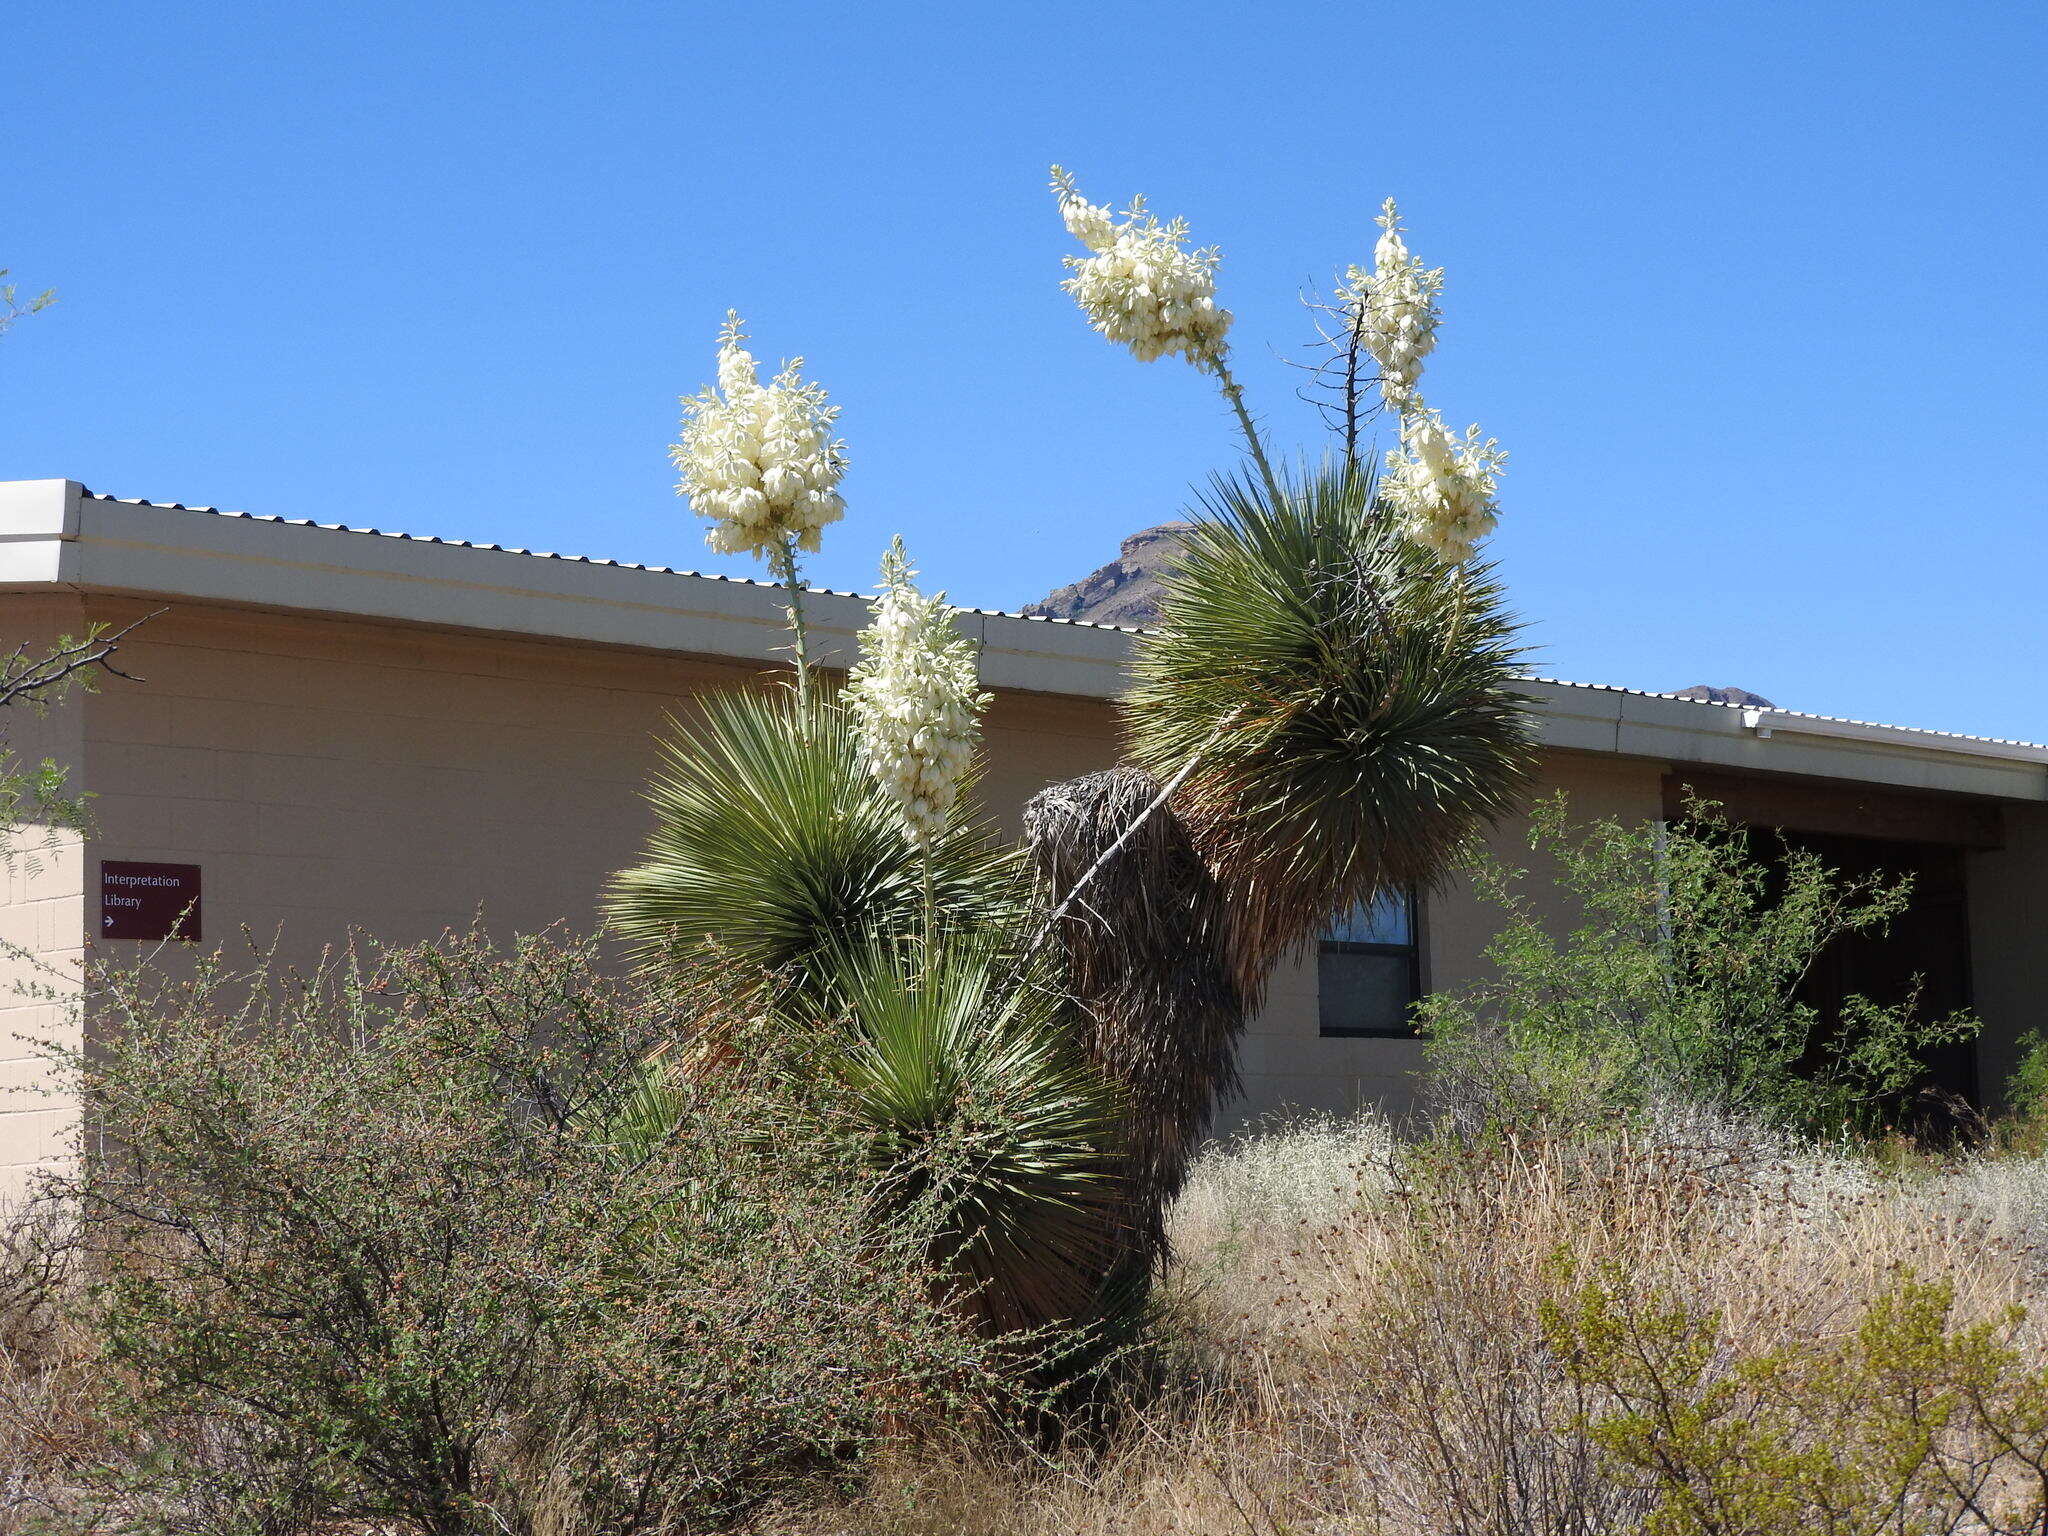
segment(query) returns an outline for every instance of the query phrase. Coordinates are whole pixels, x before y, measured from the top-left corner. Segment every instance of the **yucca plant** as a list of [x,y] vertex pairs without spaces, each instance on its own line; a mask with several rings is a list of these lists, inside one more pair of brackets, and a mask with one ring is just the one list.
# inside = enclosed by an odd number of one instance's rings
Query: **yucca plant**
[[1117,1094],[1079,1047],[1062,992],[1020,969],[1013,936],[986,930],[927,949],[921,932],[913,937],[875,936],[827,948],[811,958],[809,983],[753,1017],[746,1040],[718,1039],[711,1050],[665,1049],[649,1055],[634,1089],[613,1108],[601,1132],[620,1160],[634,1164],[657,1154],[705,1077],[739,1071],[783,1077],[802,1112],[840,1136],[851,1161],[869,1171],[877,1215],[897,1234],[920,1233],[957,1309],[987,1331],[1001,1333],[1071,1323],[1094,1313],[1098,1286],[1125,1245],[1116,1236],[1127,1210],[1117,1153],[1121,1126]]
[[[677,727],[662,745],[662,766],[647,792],[657,821],[641,862],[615,876],[608,902],[609,923],[644,967],[664,968],[709,939],[737,972],[769,972],[803,985],[819,952],[857,936],[907,930],[922,918],[925,857],[894,807],[876,791],[850,720],[833,699],[775,689],[718,693],[703,699],[701,720]],[[1007,915],[1017,902],[1017,856],[974,819],[960,816],[931,841],[929,852],[935,910],[949,923],[968,929]]]
[[959,1281],[958,1302],[985,1326],[1002,1332],[1076,1321],[1091,1310],[1099,1283],[1117,1249],[1113,1231],[1121,1207],[1113,1157],[1119,1112],[1114,1091],[1078,1050],[1063,994],[1036,978],[1020,977],[1014,945],[987,931],[927,946],[922,940],[877,938],[836,950],[826,964],[827,989],[840,1007],[836,1038],[816,1061],[836,1089],[836,1109],[868,1151],[886,1209],[929,1225],[935,1256]]
[[1487,565],[1447,566],[1399,535],[1376,496],[1373,478],[1338,461],[1281,475],[1275,491],[1246,476],[1216,478],[1164,584],[1161,628],[1140,638],[1125,715],[1134,761],[1163,782],[1181,780],[1173,802],[1230,911],[1234,968],[1248,1003],[1254,1005],[1273,964],[1354,903],[1443,876],[1483,828],[1514,809],[1533,781],[1537,759],[1520,678],[1517,626]]
[[1237,1042],[1275,961],[1353,903],[1443,874],[1485,825],[1514,808],[1535,768],[1510,621],[1487,574],[1445,565],[1394,533],[1365,475],[1337,465],[1284,478],[1277,499],[1252,479],[1221,479],[1166,579],[1161,630],[1139,638],[1137,687],[1125,703],[1134,767],[1089,776],[1043,790],[1026,809],[1026,830],[1090,1058],[1122,1090],[1122,1182],[1130,1204],[1119,1234],[1132,1270],[1164,1255],[1163,1210],[1183,1184],[1188,1160],[1237,1082]]
[[[1049,957],[1019,957],[1025,893],[1017,853],[965,818],[954,818],[921,847],[863,759],[852,723],[833,698],[777,690],[710,697],[700,724],[678,730],[664,747],[665,767],[650,791],[658,819],[644,861],[614,879],[611,920],[648,969],[677,976],[715,971],[725,992],[758,991],[758,1011],[788,1034],[788,1062],[818,1089],[817,1109],[859,1142],[887,1220],[922,1223],[964,1309],[991,1330],[1030,1328],[1086,1315],[1111,1251],[1118,1207],[1111,1149],[1119,1125],[1114,1095],[1077,1046],[1064,995],[1042,975]],[[691,1036],[687,1019],[679,1047],[649,1060],[641,1093],[611,1134],[628,1156],[660,1139],[680,1078],[729,1066],[729,1042]],[[927,855],[933,900],[924,899]]]

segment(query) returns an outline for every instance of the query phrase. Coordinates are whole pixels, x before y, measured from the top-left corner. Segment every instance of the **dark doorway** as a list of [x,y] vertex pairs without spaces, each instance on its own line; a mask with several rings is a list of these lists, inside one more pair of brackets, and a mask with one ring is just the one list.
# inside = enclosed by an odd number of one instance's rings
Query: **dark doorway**
[[[1839,1019],[1844,999],[1857,994],[1885,1006],[1903,1004],[1918,990],[1918,1015],[1924,1019],[1937,1019],[1972,1006],[1964,850],[1948,845],[1787,831],[1783,841],[1812,853],[1845,877],[1912,877],[1911,904],[1883,931],[1844,936],[1820,955],[1801,995],[1830,1026]],[[1927,1085],[1978,1104],[1974,1044],[1963,1042],[1934,1048],[1926,1054]]]
[[[1937,1019],[1973,1006],[1965,862],[1970,851],[2003,846],[2003,818],[1997,803],[1965,797],[1889,790],[1829,780],[1754,775],[1673,773],[1665,781],[1665,815],[1681,819],[1692,797],[1715,803],[1729,819],[1757,830],[1753,846],[1760,855],[1787,844],[1810,852],[1847,878],[1911,876],[1911,904],[1883,931],[1845,937],[1820,956],[1800,995],[1830,1028],[1839,1021],[1844,999],[1858,994],[1884,1006],[1904,1003],[1918,986],[1917,1012],[1922,1019]],[[1981,1106],[1973,1041],[1928,1050],[1924,1085]],[[1931,1111],[1929,1130],[1940,1132],[1938,1111]]]

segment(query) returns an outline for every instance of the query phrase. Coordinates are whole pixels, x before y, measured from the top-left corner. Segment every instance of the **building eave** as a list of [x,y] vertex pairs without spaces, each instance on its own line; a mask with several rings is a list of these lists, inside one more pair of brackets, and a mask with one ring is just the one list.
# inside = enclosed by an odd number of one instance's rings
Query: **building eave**
[[[64,587],[83,592],[240,605],[769,663],[784,656],[787,638],[781,594],[773,585],[742,579],[93,495],[73,480],[0,482],[0,590]],[[2048,747],[1771,710],[1758,711],[1612,687],[1531,678],[1526,684],[1546,747],[2029,801],[2048,800]],[[968,609],[959,622],[982,647],[982,680],[993,688],[1108,700],[1123,692],[1135,632],[1114,627]],[[805,601],[818,656],[825,666],[849,664],[868,606],[857,594],[814,590]]]

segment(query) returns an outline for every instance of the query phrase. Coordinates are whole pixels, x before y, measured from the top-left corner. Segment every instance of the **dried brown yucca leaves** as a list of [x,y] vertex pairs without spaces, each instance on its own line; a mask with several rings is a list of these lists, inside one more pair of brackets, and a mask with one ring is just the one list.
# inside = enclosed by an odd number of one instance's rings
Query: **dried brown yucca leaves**
[[1146,817],[1160,790],[1148,774],[1122,767],[1052,786],[1034,797],[1024,813],[1027,842],[1059,916],[1056,933],[1066,956],[1066,984],[1078,1007],[1079,1032],[1085,1052],[1123,1095],[1130,1234],[1149,1255],[1163,1249],[1162,1211],[1184,1183],[1187,1161],[1208,1129],[1216,1103],[1236,1087],[1236,1045],[1246,1017],[1227,959],[1225,914],[1214,882],[1176,817],[1163,809]]

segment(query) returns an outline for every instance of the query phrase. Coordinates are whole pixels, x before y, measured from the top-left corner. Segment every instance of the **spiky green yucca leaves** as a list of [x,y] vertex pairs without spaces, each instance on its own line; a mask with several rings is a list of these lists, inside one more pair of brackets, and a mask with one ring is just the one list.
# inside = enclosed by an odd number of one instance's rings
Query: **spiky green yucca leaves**
[[[702,720],[677,729],[662,746],[663,764],[648,791],[657,821],[641,862],[615,876],[608,904],[610,922],[645,965],[659,967],[709,938],[733,966],[793,975],[801,986],[808,961],[828,945],[915,926],[923,910],[922,857],[898,814],[874,789],[851,724],[834,700],[814,697],[808,704],[777,690],[712,694],[702,700]],[[935,907],[945,920],[967,928],[1003,915],[1015,898],[1015,856],[969,818],[958,818],[931,845]]]
[[930,1224],[937,1257],[962,1280],[962,1301],[984,1324],[1005,1331],[1073,1320],[1088,1312],[1114,1243],[1111,1227],[1118,1204],[1111,1158],[1119,1111],[1112,1089],[1079,1057],[1057,991],[1019,979],[1012,948],[985,934],[939,944],[878,940],[842,949],[829,961],[830,989],[842,1005],[844,1038],[818,1059],[843,1093],[840,1109],[866,1137],[890,1207]]
[[1440,876],[1482,828],[1512,810],[1531,784],[1537,759],[1517,678],[1516,626],[1487,567],[1447,568],[1395,535],[1376,506],[1371,478],[1332,464],[1283,476],[1277,500],[1250,480],[1218,479],[1165,582],[1161,630],[1140,640],[1127,717],[1134,759],[1163,782],[1197,760],[1174,802],[1229,902],[1239,982],[1253,998],[1274,962],[1355,901]]
[[[650,794],[658,819],[644,861],[614,878],[611,920],[648,968],[683,980],[709,972],[725,994],[756,991],[762,1019],[788,1051],[792,1088],[859,1143],[888,1219],[930,1234],[934,1256],[956,1280],[962,1307],[999,1331],[1075,1319],[1091,1312],[1119,1211],[1110,1149],[1120,1122],[1112,1091],[1081,1057],[1062,996],[1019,959],[1025,893],[1016,858],[984,831],[957,820],[929,845],[934,902],[927,913],[921,852],[862,760],[852,726],[834,700],[779,691],[709,696],[700,723],[675,731]],[[680,1050],[649,1062],[642,1093],[609,1131],[627,1157],[667,1133],[677,1083],[731,1066],[735,1042],[684,1027]]]

